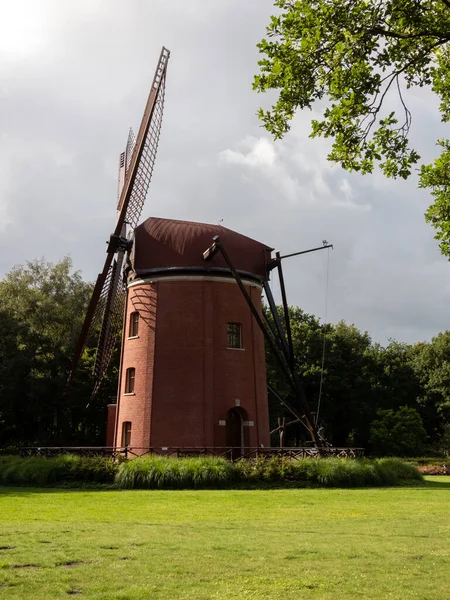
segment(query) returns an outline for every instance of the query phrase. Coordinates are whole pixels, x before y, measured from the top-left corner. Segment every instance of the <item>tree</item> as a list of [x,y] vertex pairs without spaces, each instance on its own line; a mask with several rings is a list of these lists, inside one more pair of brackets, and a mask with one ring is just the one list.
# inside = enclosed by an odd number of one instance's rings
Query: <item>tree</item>
[[354,326],[342,321],[336,324],[327,326],[326,347],[321,405],[319,409],[319,419],[322,423],[329,439],[335,446],[345,446],[350,445],[365,446],[364,434],[368,416],[372,414],[372,407],[374,401],[370,381],[371,361],[368,352],[371,346],[371,339],[367,332],[361,332]]
[[423,425],[422,420],[418,412],[413,408],[404,406],[397,411],[390,410],[378,410],[378,419],[374,420],[371,426],[370,437],[370,442],[372,446],[372,450],[379,455],[402,456],[418,456],[423,452],[427,435]]
[[[352,445],[368,448],[371,426],[379,410],[397,412],[403,407],[415,409],[424,421],[428,437],[433,441],[438,442],[446,418],[447,396],[444,395],[446,366],[443,361],[447,346],[443,343],[439,347],[441,353],[432,359],[428,354],[417,356],[417,351],[410,345],[392,341],[385,347],[373,342],[367,332],[361,332],[355,326],[342,323],[322,325],[317,318],[291,306],[289,312],[296,363],[296,370],[300,377],[313,412],[318,416],[318,424],[324,431],[326,439],[336,446]],[[266,347],[267,359],[267,375],[269,388],[295,405],[296,401],[270,349]],[[291,418],[274,393],[270,390],[269,401],[272,430],[278,426],[278,417]],[[300,425],[287,426],[284,440],[286,445],[300,445],[308,441],[308,436]],[[441,365],[439,389],[426,387],[436,385],[436,377],[430,374]],[[322,378],[322,357],[324,334],[326,338],[324,369]],[[279,443],[278,433],[272,439],[274,446]],[[322,382],[322,391],[319,397]]]
[[434,443],[439,439],[445,424],[450,422],[450,332],[446,331],[437,335],[430,343],[418,343],[411,347],[409,354],[409,361],[421,385],[421,389],[418,395],[418,405],[430,437]]
[[4,310],[0,310],[0,445],[4,445],[20,437],[20,428],[24,427],[26,420],[24,416],[24,404],[21,400],[27,387],[32,356],[30,349],[23,341],[25,327],[16,319]]
[[[34,445],[84,443],[101,442],[104,426],[106,401],[101,400],[86,410],[92,387],[88,374],[92,365],[95,349],[87,346],[80,367],[81,375],[75,381],[69,393],[64,395],[64,388],[74,349],[92,290],[92,285],[83,281],[80,272],[72,272],[71,259],[67,257],[55,264],[40,260],[13,268],[0,283],[0,444],[25,444]],[[115,382],[111,379],[112,391],[105,385],[105,393],[115,393]]]
[[[318,319],[298,308],[290,307],[289,312],[297,371],[303,383],[306,395],[313,411],[318,415],[319,426],[323,428],[327,439],[337,446],[344,446],[350,443],[365,446],[370,422],[377,410],[376,401],[372,393],[370,373],[372,369],[372,362],[368,351],[371,346],[371,339],[367,333],[362,333],[354,326],[341,322],[335,325],[321,325]],[[269,387],[295,405],[296,401],[275,359],[267,347],[267,374]],[[300,425],[292,425],[286,429],[287,444],[296,445],[307,441],[308,437]],[[269,394],[271,423],[273,429],[277,426],[277,417],[287,414],[273,394]],[[319,404],[319,392],[322,375],[322,357],[324,334],[326,334],[326,351],[323,378],[323,385]],[[275,445],[278,439],[273,439]]]
[[[258,91],[279,90],[278,99],[269,111],[260,109],[259,115],[268,131],[280,139],[289,129],[289,123],[298,109],[313,108],[323,109],[322,118],[312,120],[311,137],[323,136],[334,140],[328,160],[338,163],[346,170],[371,174],[377,162],[387,177],[406,179],[420,159],[418,152],[410,146],[408,139],[412,116],[405,101],[404,88],[429,87],[439,96],[441,117],[444,122],[450,121],[450,0],[275,0],[275,6],[282,10],[272,18],[266,36],[257,46],[265,57],[259,61],[260,73],[255,77],[254,88]],[[442,253],[450,258],[450,140],[437,140],[442,154],[432,165],[421,165],[419,186],[429,189],[434,200],[425,217],[435,228]]]
[[[298,307],[289,307],[289,314],[296,364],[296,370],[301,377],[307,397],[316,399],[316,395],[319,385],[321,369],[321,359],[323,335],[319,319],[306,313]],[[269,410],[271,431],[278,426],[278,417],[287,417],[287,422],[293,421],[293,417],[280,402],[279,396],[296,406],[296,400],[293,393],[268,345],[266,345],[266,358],[267,380],[269,388]],[[284,445],[302,445],[310,438],[301,425],[293,425],[286,427],[286,436],[284,436]],[[279,445],[279,438],[277,433],[273,438],[273,445]],[[278,307],[280,319],[284,320],[282,307]],[[268,310],[265,310],[267,319],[272,323],[272,318]]]
[[444,453],[446,456],[450,456],[450,423],[448,423],[444,425],[443,430],[441,437],[439,441],[439,447],[440,451]]

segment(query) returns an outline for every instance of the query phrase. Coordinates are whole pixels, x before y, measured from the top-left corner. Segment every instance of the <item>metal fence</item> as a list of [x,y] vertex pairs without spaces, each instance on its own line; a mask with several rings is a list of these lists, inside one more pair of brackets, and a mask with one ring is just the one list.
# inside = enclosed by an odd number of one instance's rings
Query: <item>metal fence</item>
[[156,455],[162,456],[181,457],[203,456],[207,455],[224,457],[232,461],[242,458],[253,459],[260,457],[286,457],[294,459],[310,458],[314,459],[327,457],[350,458],[360,458],[364,456],[364,448],[342,448],[333,447],[317,448],[312,446],[308,447],[273,447],[269,448],[261,447],[136,447],[97,447],[81,446],[71,447],[56,446],[52,447],[27,447],[0,449],[0,454],[19,455],[23,457],[32,456],[52,457],[67,454],[93,457],[97,456],[108,457],[114,459]]

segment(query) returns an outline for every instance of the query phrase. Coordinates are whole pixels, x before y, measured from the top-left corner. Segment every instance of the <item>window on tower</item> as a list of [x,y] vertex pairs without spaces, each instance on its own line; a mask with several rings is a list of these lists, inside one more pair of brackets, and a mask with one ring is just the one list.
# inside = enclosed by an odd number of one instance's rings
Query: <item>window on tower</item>
[[131,443],[131,437],[132,423],[128,421],[124,422],[123,421],[122,430],[122,435],[121,446],[124,447],[129,446]]
[[125,393],[128,394],[134,393],[135,381],[135,368],[128,368],[126,371],[125,389]]
[[240,323],[227,323],[228,333],[228,348],[233,349],[242,349],[242,328]]
[[129,337],[136,337],[138,336],[139,324],[139,312],[135,311],[137,312],[132,312],[130,316],[129,331]]

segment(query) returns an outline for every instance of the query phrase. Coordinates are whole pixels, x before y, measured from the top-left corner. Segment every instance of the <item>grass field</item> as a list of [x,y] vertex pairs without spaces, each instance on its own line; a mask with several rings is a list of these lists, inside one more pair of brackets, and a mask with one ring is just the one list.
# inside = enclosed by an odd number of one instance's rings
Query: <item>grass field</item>
[[321,489],[244,491],[86,491],[22,488],[0,488],[0,598],[11,600],[50,600],[73,596],[94,600],[193,599],[279,599],[287,600],[310,599],[397,599],[450,600],[450,477],[428,477],[426,485],[403,488],[332,490]]

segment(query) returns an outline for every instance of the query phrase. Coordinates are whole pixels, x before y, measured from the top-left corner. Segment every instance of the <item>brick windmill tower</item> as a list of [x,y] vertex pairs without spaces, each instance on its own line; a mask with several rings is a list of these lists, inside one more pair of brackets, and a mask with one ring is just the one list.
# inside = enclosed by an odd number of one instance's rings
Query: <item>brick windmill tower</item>
[[[270,269],[281,263],[271,258],[272,248],[222,226],[157,218],[150,218],[138,225],[152,175],[161,127],[169,51],[163,47],[138,134],[130,132],[125,152],[120,155],[118,203],[116,226],[108,244],[105,266],[97,279],[75,354],[69,380],[76,368],[89,335],[94,329],[100,331],[94,368],[93,397],[97,393],[111,359],[121,329],[122,333],[121,356],[117,403],[108,407],[107,446],[132,448],[137,455],[149,448],[170,449],[208,448],[222,452],[226,449],[239,456],[244,447],[268,447],[270,443],[264,341],[269,343],[291,382],[300,404],[301,412],[284,403],[297,420],[305,422],[316,444],[317,436],[307,402],[293,375],[293,354],[282,329],[268,284]],[[263,288],[269,300],[276,328],[281,337],[276,344],[263,323],[261,299]]]
[[116,417],[114,445],[142,447],[179,447],[237,448],[253,446],[270,446],[264,344],[264,336],[257,326],[237,284],[221,256],[217,255],[209,262],[203,261],[203,254],[215,235],[220,235],[242,276],[247,291],[261,312],[261,296],[271,249],[262,244],[221,226],[154,218],[150,218],[136,228],[128,284],[124,339]]

